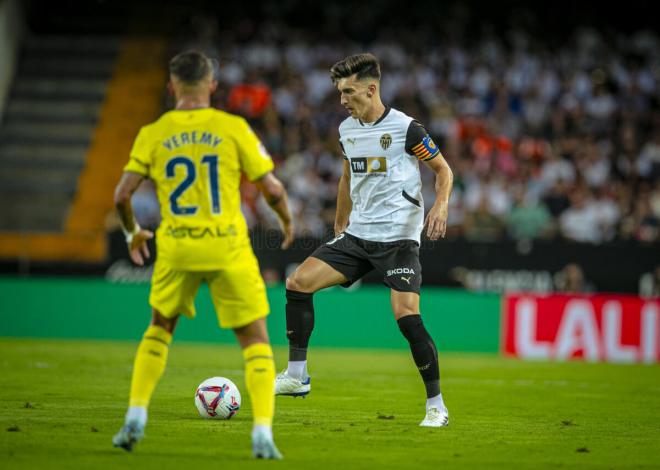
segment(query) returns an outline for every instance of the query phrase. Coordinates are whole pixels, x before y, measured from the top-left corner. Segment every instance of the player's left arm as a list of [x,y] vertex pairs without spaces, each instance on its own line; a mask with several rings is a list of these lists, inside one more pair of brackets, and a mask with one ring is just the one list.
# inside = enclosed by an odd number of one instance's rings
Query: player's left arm
[[115,190],[114,200],[126,239],[130,256],[133,262],[138,265],[143,266],[145,260],[151,256],[146,242],[154,236],[153,232],[141,228],[137,222],[134,215],[131,202],[131,198],[133,194],[137,189],[144,178],[144,175],[129,171],[125,171],[122,176]]
[[435,186],[436,198],[432,207],[428,213],[424,224],[427,228],[427,235],[432,240],[436,240],[441,237],[445,237],[448,212],[449,198],[451,193],[453,182],[453,174],[450,167],[440,153],[433,158],[423,163],[435,173]]
[[294,228],[288,202],[288,196],[285,188],[281,181],[270,172],[254,181],[255,184],[263,195],[268,204],[277,215],[284,235],[284,239],[281,245],[281,249],[287,249],[293,241],[294,237]]
[[427,229],[427,235],[432,241],[445,236],[448,213],[448,204],[453,182],[453,174],[449,166],[435,143],[422,124],[414,120],[410,122],[407,132],[405,148],[407,153],[421,161],[436,174],[435,183],[436,199],[426,218],[424,224]]
[[280,248],[287,249],[294,240],[294,228],[292,218],[288,204],[288,197],[285,187],[273,174],[274,164],[268,152],[254,132],[243,118],[238,118],[236,122],[235,130],[237,134],[236,142],[238,147],[241,169],[250,181],[254,183],[263,195],[266,201],[278,217],[279,222],[284,234],[284,239]]

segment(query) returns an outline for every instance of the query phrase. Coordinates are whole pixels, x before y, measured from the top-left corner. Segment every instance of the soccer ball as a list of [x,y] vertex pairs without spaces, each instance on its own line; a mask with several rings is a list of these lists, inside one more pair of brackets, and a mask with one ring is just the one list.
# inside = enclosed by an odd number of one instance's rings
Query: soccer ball
[[201,417],[208,419],[229,419],[237,413],[241,404],[241,396],[237,386],[229,379],[222,377],[212,377],[202,382],[198,387],[195,394],[195,404]]

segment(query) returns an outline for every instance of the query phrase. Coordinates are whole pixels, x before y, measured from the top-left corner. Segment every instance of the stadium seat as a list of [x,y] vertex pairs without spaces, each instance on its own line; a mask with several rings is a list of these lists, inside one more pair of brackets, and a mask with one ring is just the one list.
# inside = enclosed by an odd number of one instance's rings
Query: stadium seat
[[23,46],[17,72],[0,129],[0,164],[4,168],[0,180],[0,197],[12,201],[0,221],[0,231],[61,231],[72,199],[76,191],[78,181],[99,115],[108,81],[111,77],[120,42],[118,37],[110,36],[84,38],[61,36],[35,36],[26,40]]
[[[105,219],[112,206],[112,192],[139,127],[155,117],[160,109],[164,84],[163,60],[166,42],[157,37],[53,35],[36,35],[26,39],[22,45],[16,72],[0,127],[0,197],[11,203],[0,218],[0,258],[27,258],[35,260],[101,261],[105,255]],[[72,250],[81,240],[86,240],[88,250]]]

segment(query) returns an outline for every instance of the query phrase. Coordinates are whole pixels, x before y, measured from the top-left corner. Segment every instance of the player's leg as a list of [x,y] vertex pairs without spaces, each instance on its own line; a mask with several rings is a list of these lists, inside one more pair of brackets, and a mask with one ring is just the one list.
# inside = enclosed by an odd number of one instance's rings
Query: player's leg
[[150,298],[152,309],[152,319],[138,347],[134,362],[130,391],[129,408],[125,417],[125,424],[113,439],[113,445],[130,451],[134,444],[142,438],[147,419],[148,406],[156,386],[165,370],[169,347],[180,313],[192,318],[195,314],[194,298],[201,282],[201,277],[194,273],[174,271],[157,262],[154,268]]
[[129,407],[125,416],[125,424],[113,439],[114,447],[121,447],[129,451],[143,437],[147,419],[148,406],[156,386],[162,376],[166,366],[169,348],[174,330],[178,321],[178,315],[171,318],[164,317],[156,309],[152,309],[152,320],[144,334],[135,356],[130,390]]
[[144,423],[146,423],[146,417],[147,409],[156,386],[162,376],[166,366],[168,354],[174,331],[179,319],[179,314],[167,319],[157,309],[152,309],[152,321],[145,332],[137,350],[134,362],[131,384],[128,416],[135,412],[137,416],[144,416]]
[[426,418],[420,425],[427,426],[442,426],[447,424],[448,416],[440,391],[438,358],[435,344],[423,323],[420,313],[421,264],[419,260],[419,245],[410,239],[404,241],[383,244],[383,249],[372,255],[371,260],[374,265],[384,276],[384,283],[391,288],[391,299],[392,309],[400,330],[408,342],[415,363],[423,380],[426,390]]
[[[289,341],[289,359],[287,371],[287,376],[300,381],[306,382],[308,378],[306,366],[308,344],[314,327],[314,317],[313,294],[324,288],[347,282],[347,277],[324,261],[315,257],[309,257],[286,279],[286,323],[287,337]],[[308,392],[310,387],[302,387],[306,390],[292,391],[288,392],[282,389],[280,394],[287,394],[295,396],[305,396]]]
[[268,337],[265,318],[260,318],[247,325],[234,329],[235,334],[242,349],[245,362],[245,382],[251,400],[253,415],[253,428],[252,433],[253,455],[258,458],[275,459],[281,459],[282,455],[274,444],[272,430],[272,424],[274,413],[274,390],[275,368],[272,351]]
[[434,427],[448,425],[448,413],[441,394],[437,348],[433,340],[424,325],[420,313],[419,302],[419,294],[412,292],[404,292],[391,289],[391,300],[393,312],[401,332],[408,342],[415,363],[423,380],[426,391],[426,416],[420,425]]
[[205,274],[221,327],[233,330],[242,349],[245,362],[245,383],[251,402],[253,413],[253,428],[252,433],[253,455],[258,458],[278,459],[282,458],[273,441],[272,430],[272,423],[274,411],[274,390],[275,368],[272,351],[267,333],[265,317],[270,313],[264,282],[260,275],[258,263],[251,250],[247,249],[237,257],[237,261],[221,271]]
[[305,396],[309,393],[311,385],[307,367],[307,351],[314,324],[313,294],[321,289],[339,284],[349,285],[359,279],[374,267],[366,259],[366,255],[355,237],[347,234],[342,234],[320,247],[309,257],[286,280],[286,326],[289,343],[289,360],[287,370],[279,374],[276,383],[276,395]]

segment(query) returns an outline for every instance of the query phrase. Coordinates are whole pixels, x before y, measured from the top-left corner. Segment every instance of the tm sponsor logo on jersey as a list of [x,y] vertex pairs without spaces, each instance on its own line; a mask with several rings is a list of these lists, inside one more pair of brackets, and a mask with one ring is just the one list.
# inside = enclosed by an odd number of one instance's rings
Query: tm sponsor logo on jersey
[[386,157],[358,157],[358,158],[350,158],[352,173],[358,176],[386,176],[387,172],[387,161]]
[[388,277],[394,275],[404,274],[408,274],[415,275],[414,269],[410,268],[394,268],[396,269],[387,270],[387,275]]

